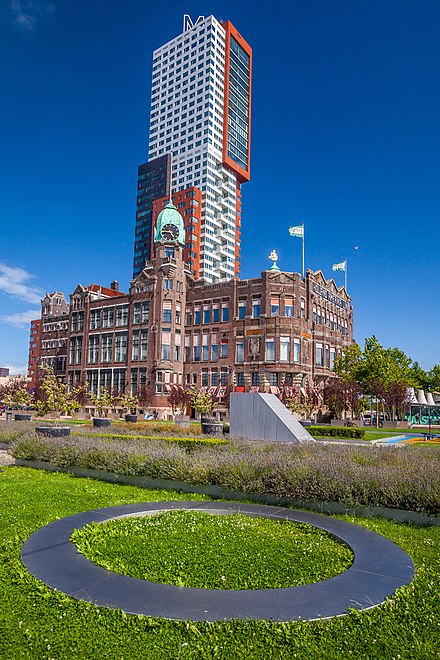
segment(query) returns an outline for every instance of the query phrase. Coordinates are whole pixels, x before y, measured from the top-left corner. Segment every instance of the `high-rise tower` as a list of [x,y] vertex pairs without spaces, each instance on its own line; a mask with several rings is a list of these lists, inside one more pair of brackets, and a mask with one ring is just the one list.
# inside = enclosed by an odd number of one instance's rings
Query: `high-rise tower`
[[[171,183],[174,203],[176,194],[196,189],[200,192],[201,205],[193,214],[189,208],[185,221],[187,254],[192,253],[197,264],[197,274],[209,282],[238,277],[240,270],[241,204],[241,184],[250,179],[250,130],[252,49],[229,21],[221,23],[212,16],[198,18],[195,24],[186,15],[183,33],[154,51],[149,144],[149,164],[162,157],[171,156]],[[145,223],[150,222],[149,236],[154,216],[143,216]],[[140,221],[136,230],[146,236],[147,232]],[[199,231],[190,230],[199,223]]]

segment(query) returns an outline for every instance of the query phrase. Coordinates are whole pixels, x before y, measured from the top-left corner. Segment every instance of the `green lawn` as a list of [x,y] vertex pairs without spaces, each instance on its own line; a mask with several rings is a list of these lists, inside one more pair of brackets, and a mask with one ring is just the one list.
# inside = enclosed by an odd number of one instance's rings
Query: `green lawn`
[[353,554],[347,545],[340,543],[325,532],[309,525],[258,518],[237,514],[223,516],[197,511],[170,511],[159,515],[110,521],[104,524],[93,523],[73,533],[72,539],[83,554],[106,569],[141,579],[184,587],[211,589],[265,589],[289,587],[312,583],[332,577],[344,571],[352,564]]
[[100,608],[72,599],[41,584],[24,569],[19,556],[22,543],[33,531],[55,519],[89,509],[138,501],[180,499],[202,499],[172,492],[144,490],[129,486],[115,485],[25,468],[11,467],[0,472],[0,501],[8,504],[0,508],[0,590],[0,657],[9,660],[17,658],[66,660],[110,658],[116,660],[194,658],[231,660],[259,658],[263,660],[275,658],[330,659],[423,659],[439,657],[439,568],[440,528],[425,528],[396,524],[380,519],[371,520],[344,518],[383,534],[399,544],[415,561],[417,572],[414,582],[401,590],[384,605],[364,613],[353,613],[348,616],[324,622],[299,622],[280,624],[265,622],[226,622],[197,624],[128,616],[122,612]]

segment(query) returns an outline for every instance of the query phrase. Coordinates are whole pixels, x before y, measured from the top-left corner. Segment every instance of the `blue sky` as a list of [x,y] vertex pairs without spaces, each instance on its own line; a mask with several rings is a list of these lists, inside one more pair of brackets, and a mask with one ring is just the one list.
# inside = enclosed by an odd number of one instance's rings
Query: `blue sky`
[[[440,150],[440,3],[435,0],[295,0],[273,4],[251,0],[212,2],[65,0],[4,0],[0,9],[0,365],[18,369],[27,363],[28,319],[39,317],[39,299],[46,291],[61,290],[68,296],[79,282],[107,285],[116,277],[125,291],[132,273],[137,165],[146,161],[152,50],[181,32],[184,13],[230,19],[253,47],[254,61],[251,161],[252,180],[243,187],[242,278],[254,277],[270,265],[267,254],[276,248],[282,270],[301,270],[301,241],[288,235],[288,226],[305,222],[306,266],[332,277],[332,264],[348,258],[348,287],[355,309],[355,338],[360,342],[374,333],[385,346],[398,346],[427,369],[440,360],[439,340]],[[337,284],[343,284],[343,273],[334,273]]]

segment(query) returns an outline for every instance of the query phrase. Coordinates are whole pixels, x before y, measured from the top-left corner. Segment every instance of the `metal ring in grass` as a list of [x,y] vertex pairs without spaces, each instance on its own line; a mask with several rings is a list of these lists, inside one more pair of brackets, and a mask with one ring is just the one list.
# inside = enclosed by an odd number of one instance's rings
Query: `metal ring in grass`
[[[31,574],[51,587],[76,599],[90,602],[101,607],[120,609],[128,613],[178,620],[209,621],[237,619],[285,621],[324,619],[347,614],[350,608],[361,610],[372,608],[380,604],[398,588],[411,582],[414,574],[414,565],[409,555],[387,538],[353,524],[321,515],[278,507],[222,502],[177,501],[140,503],[99,509],[78,514],[53,522],[34,533],[22,546],[22,561]],[[344,572],[327,580],[302,586],[262,590],[214,590],[180,587],[146,581],[115,573],[95,565],[77,550],[69,538],[75,529],[81,529],[89,523],[136,515],[151,515],[161,512],[179,509],[205,511],[218,514],[235,513],[309,524],[327,532],[348,545],[354,553],[354,563]]]

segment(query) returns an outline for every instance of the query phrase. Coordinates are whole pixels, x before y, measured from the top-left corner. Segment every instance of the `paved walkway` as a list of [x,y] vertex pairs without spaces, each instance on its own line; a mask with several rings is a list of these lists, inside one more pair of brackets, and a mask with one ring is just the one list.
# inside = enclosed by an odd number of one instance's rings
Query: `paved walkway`
[[[323,619],[347,614],[349,608],[363,610],[379,605],[398,588],[411,582],[414,572],[412,560],[402,549],[384,537],[358,526],[331,517],[278,507],[222,502],[182,501],[132,504],[89,511],[58,520],[35,532],[22,546],[22,559],[29,572],[48,585],[74,598],[91,602],[99,606],[121,609],[128,613],[179,620],[210,621],[229,619],[270,619],[276,621]],[[214,590],[178,587],[146,581],[114,573],[94,564],[76,550],[76,546],[69,540],[74,529],[80,529],[90,522],[104,522],[110,519],[136,515],[153,515],[162,511],[179,509],[205,511],[218,514],[237,513],[310,524],[328,532],[349,545],[354,552],[355,560],[349,569],[336,577],[309,585],[288,588],[261,590]]]

